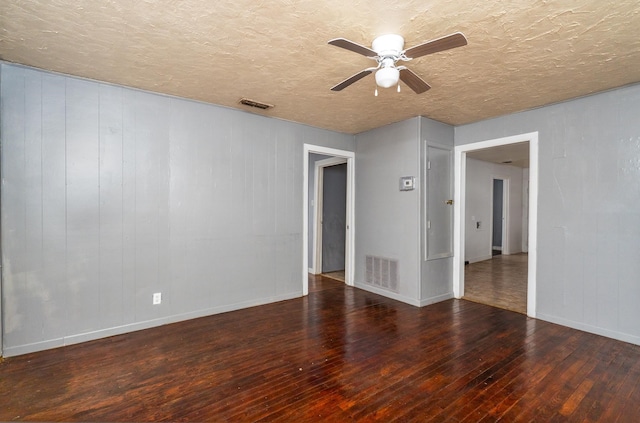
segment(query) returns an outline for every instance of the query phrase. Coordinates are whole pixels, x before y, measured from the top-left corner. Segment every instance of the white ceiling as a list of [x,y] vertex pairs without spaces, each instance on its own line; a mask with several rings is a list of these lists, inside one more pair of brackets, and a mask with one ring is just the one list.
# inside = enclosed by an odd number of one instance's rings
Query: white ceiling
[[[0,5],[0,58],[6,61],[242,109],[239,100],[243,96],[277,106],[258,113],[347,133],[356,133],[419,115],[455,125],[462,124],[536,107],[640,81],[640,6],[637,0],[452,1],[448,0],[217,0],[49,0],[45,1],[1,0]],[[330,92],[330,87],[374,63],[365,57],[327,44],[328,39],[343,37],[368,46],[376,36],[387,33],[402,34],[408,47],[458,31],[465,33],[469,45],[409,61],[409,66],[433,87],[419,96],[406,87],[399,94],[393,89],[381,90],[379,97],[373,97],[374,79],[371,75],[340,92]]]

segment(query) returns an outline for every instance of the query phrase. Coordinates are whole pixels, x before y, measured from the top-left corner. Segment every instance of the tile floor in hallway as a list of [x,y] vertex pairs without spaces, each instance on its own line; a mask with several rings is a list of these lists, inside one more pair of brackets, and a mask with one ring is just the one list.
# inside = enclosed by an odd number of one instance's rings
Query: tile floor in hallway
[[496,255],[491,259],[466,265],[464,269],[464,278],[465,284],[464,299],[526,314],[527,300],[528,264],[528,253],[508,255]]

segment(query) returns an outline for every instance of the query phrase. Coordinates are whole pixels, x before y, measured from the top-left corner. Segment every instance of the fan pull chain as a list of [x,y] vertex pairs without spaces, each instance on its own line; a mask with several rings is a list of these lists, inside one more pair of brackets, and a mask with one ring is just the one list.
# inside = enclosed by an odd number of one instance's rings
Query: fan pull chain
[[374,92],[374,94],[377,98],[378,95],[378,92],[377,87]]
[[400,93],[401,91],[400,85],[398,83],[397,88],[397,92]]

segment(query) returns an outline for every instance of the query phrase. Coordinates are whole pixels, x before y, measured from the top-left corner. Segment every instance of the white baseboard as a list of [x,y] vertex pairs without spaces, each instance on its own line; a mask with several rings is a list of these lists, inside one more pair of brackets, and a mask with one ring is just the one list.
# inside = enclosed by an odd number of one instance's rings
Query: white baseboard
[[468,259],[466,260],[470,263],[473,263],[482,261],[492,259],[492,255],[488,255],[486,256],[481,256]]
[[640,337],[638,336],[594,326],[571,320],[545,314],[538,312],[536,318],[542,320],[583,331],[633,344],[640,345]]
[[228,305],[214,307],[197,311],[164,317],[156,319],[88,332],[80,334],[76,334],[54,339],[11,347],[4,347],[3,352],[4,357],[10,357],[79,343],[156,327],[172,323],[243,309],[301,297],[303,292],[292,293],[265,298],[250,300]]
[[374,286],[362,283],[356,282],[354,286],[363,290],[377,294],[388,298],[402,302],[413,306],[420,307],[420,303],[418,300],[404,296],[400,294],[378,288]]
[[417,307],[422,307],[443,301],[454,298],[453,294],[452,292],[445,294],[421,300],[418,300],[411,298],[370,285],[356,282],[355,287],[389,298]]
[[426,306],[440,302],[454,298],[453,292],[421,300],[420,303],[420,307],[422,307]]

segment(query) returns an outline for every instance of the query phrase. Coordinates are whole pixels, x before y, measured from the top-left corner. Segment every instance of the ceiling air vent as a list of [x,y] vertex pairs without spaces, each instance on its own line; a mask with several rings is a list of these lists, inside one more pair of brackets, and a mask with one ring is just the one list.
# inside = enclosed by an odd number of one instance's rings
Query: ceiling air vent
[[239,102],[244,105],[264,110],[270,109],[276,106],[269,104],[245,98],[241,98]]

